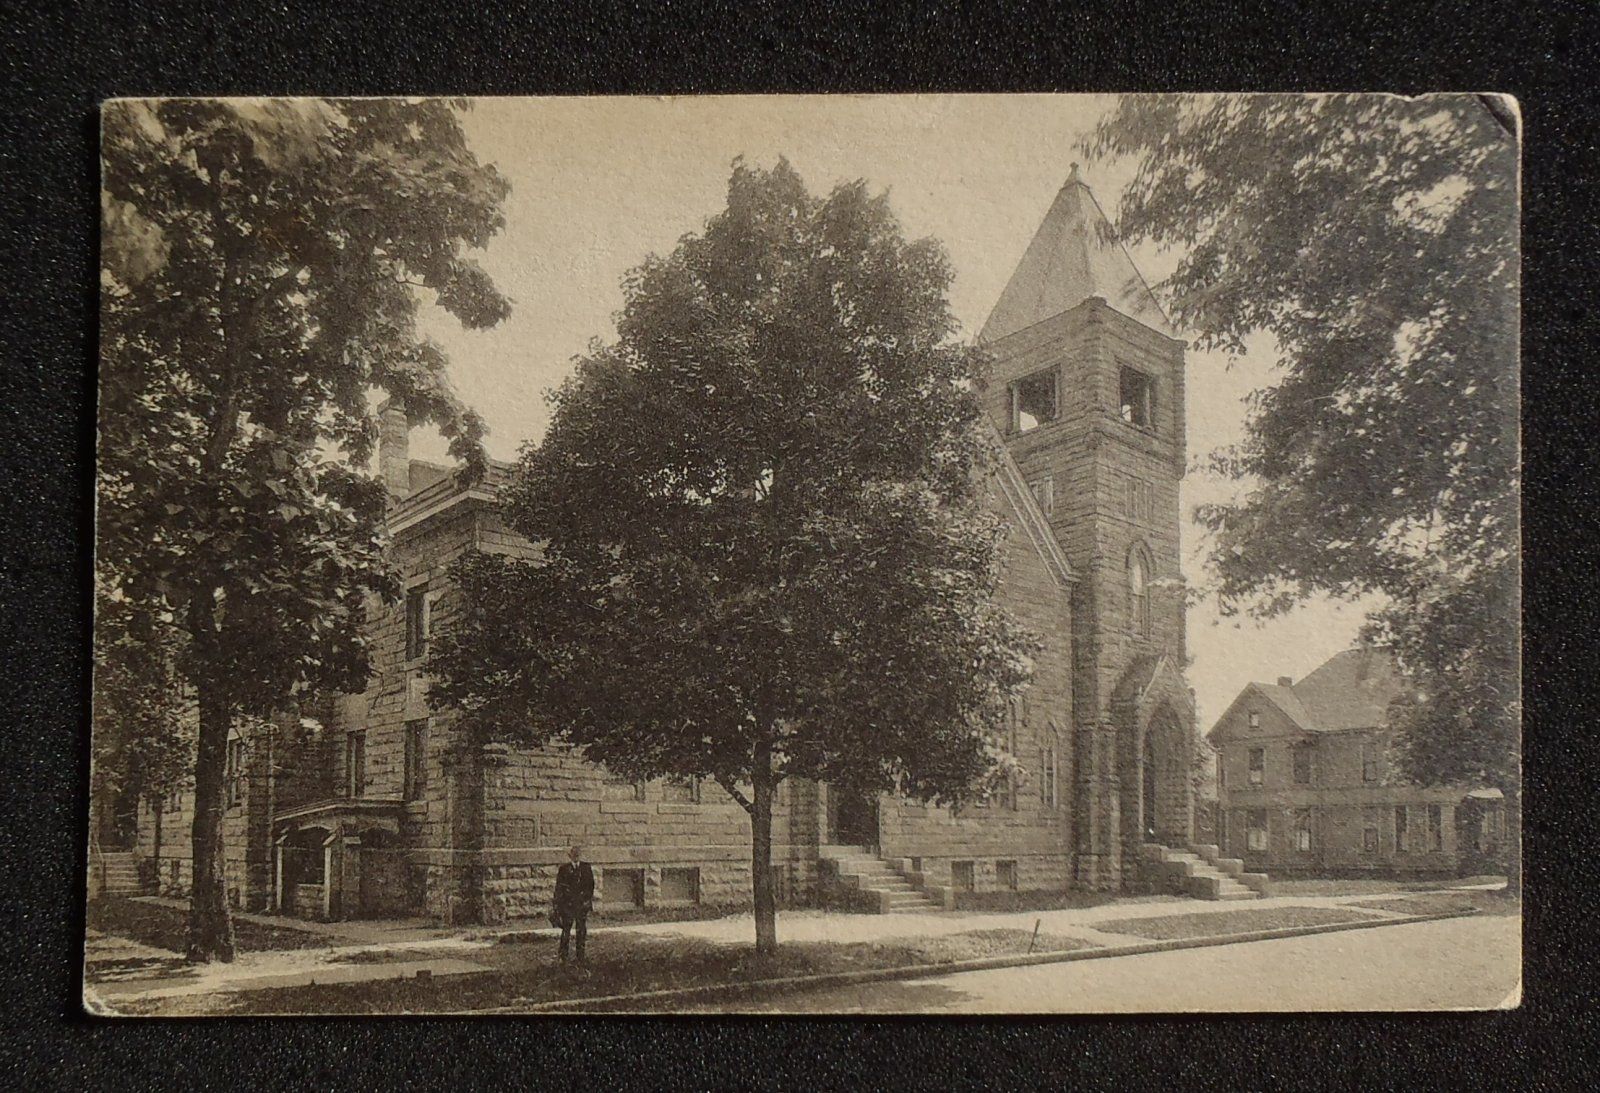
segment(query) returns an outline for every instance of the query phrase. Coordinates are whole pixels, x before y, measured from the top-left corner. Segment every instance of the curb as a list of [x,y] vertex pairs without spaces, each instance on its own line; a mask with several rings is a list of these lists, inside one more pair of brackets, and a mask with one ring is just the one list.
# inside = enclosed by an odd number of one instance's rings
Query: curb
[[1122,945],[983,958],[936,964],[911,965],[808,976],[794,976],[738,983],[728,983],[627,994],[567,999],[462,1012],[477,1015],[503,1015],[570,1012],[642,1012],[631,1008],[642,1003],[716,1001],[748,994],[825,988],[895,980],[927,978],[966,972],[1110,958],[1426,922],[1474,916],[1480,912],[1470,909],[1394,918],[1372,918],[1339,923],[1262,930],[1180,939],[1145,941]]

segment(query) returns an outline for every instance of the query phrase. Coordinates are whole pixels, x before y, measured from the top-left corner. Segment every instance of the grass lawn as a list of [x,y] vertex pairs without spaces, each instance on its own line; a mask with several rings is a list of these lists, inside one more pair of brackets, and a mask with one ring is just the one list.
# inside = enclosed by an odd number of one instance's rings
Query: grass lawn
[[[141,903],[127,898],[112,897],[91,902],[87,912],[87,926],[111,934],[134,939],[145,944],[183,954],[187,948],[187,916],[181,911],[158,904]],[[271,927],[234,918],[236,948],[242,952],[331,947],[332,940],[326,936],[306,931]]]
[[1412,880],[1376,878],[1358,878],[1336,879],[1332,878],[1282,879],[1272,878],[1270,892],[1272,896],[1330,896],[1372,894],[1386,894],[1394,892],[1435,891],[1446,889],[1463,882],[1455,879]]
[[[650,936],[626,932],[591,932],[587,969],[560,966],[553,940],[430,952],[435,956],[456,956],[489,966],[485,973],[424,980],[404,979],[273,989],[125,1004],[124,1012],[152,1015],[207,1014],[396,1014],[447,1013],[511,1005],[709,985],[747,983],[767,979],[845,971],[942,963],[1029,952],[1056,951],[1093,947],[1082,939],[1020,929],[975,930],[936,938],[908,938],[859,943],[790,942],[768,959],[758,959],[750,944],[722,944],[695,938]],[[380,951],[362,961],[381,962],[392,957]]]
[[960,911],[1010,912],[1088,908],[1112,902],[1119,897],[1111,893],[1087,891],[1028,891],[1020,892],[989,892],[957,893],[954,907]]
[[1375,916],[1342,909],[1311,907],[1286,907],[1282,908],[1248,909],[1192,914],[1126,919],[1094,923],[1097,930],[1155,940],[1174,940],[1295,927],[1326,925],[1357,921],[1372,921]]
[[1520,901],[1516,897],[1493,891],[1453,891],[1449,892],[1436,892],[1387,900],[1362,900],[1350,906],[1412,914],[1440,914],[1469,911],[1502,915],[1521,915]]

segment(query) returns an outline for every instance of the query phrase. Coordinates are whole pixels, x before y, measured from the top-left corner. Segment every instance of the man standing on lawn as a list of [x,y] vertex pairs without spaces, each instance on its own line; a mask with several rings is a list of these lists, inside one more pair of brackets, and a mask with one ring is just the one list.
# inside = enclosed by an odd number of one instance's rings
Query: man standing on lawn
[[595,881],[592,866],[582,860],[582,847],[573,845],[568,852],[569,861],[561,865],[557,874],[554,899],[555,916],[561,929],[560,961],[566,963],[569,957],[569,940],[576,927],[576,959],[579,964],[585,963],[585,952],[588,914],[592,908]]

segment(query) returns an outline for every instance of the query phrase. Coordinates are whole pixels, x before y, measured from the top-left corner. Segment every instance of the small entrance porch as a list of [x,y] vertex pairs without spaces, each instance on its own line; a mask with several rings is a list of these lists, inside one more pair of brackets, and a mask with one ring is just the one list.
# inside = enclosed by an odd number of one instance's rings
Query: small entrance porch
[[406,869],[399,833],[400,800],[358,798],[322,801],[288,810],[273,820],[273,911],[298,918],[324,921],[401,916],[408,912]]

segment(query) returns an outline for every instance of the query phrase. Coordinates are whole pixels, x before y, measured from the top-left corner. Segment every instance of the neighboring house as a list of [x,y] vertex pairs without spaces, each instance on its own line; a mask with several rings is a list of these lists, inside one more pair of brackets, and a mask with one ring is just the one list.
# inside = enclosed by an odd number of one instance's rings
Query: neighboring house
[[[774,824],[774,866],[781,900],[820,899],[831,846],[865,847],[929,887],[959,891],[1113,889],[1136,882],[1142,842],[1189,843],[1192,823],[1193,698],[1181,672],[1186,656],[1179,560],[1179,484],[1185,467],[1184,351],[1076,170],[1061,189],[981,333],[994,363],[980,394],[1002,454],[988,500],[1010,529],[1000,601],[1044,641],[1032,686],[1016,707],[1008,745],[1026,773],[986,803],[955,811],[886,796],[870,801],[806,780],[781,785]],[[382,409],[378,464],[393,497],[387,524],[404,600],[370,615],[374,670],[366,693],[330,699],[324,732],[281,723],[242,733],[230,750],[230,880],[239,904],[323,917],[423,914],[446,921],[498,921],[543,913],[567,845],[581,842],[598,871],[601,905],[642,906],[749,901],[749,823],[744,811],[713,783],[622,783],[567,750],[477,746],[456,731],[454,713],[428,702],[429,639],[460,608],[447,576],[452,562],[471,549],[531,555],[533,547],[503,525],[498,500],[511,468],[495,463],[483,481],[468,485],[451,470],[409,459],[406,412],[392,402]],[[167,818],[157,871],[172,892],[188,884],[188,817],[179,799]]]
[[1387,653],[1360,647],[1336,655],[1298,683],[1282,676],[1275,684],[1250,683],[1206,735],[1219,756],[1219,842],[1228,856],[1243,858],[1247,869],[1275,874],[1448,874],[1496,871],[1503,837],[1503,803],[1499,791],[1465,786],[1418,787],[1401,783],[1390,767],[1391,732],[1386,728],[1388,708],[1407,688]]

